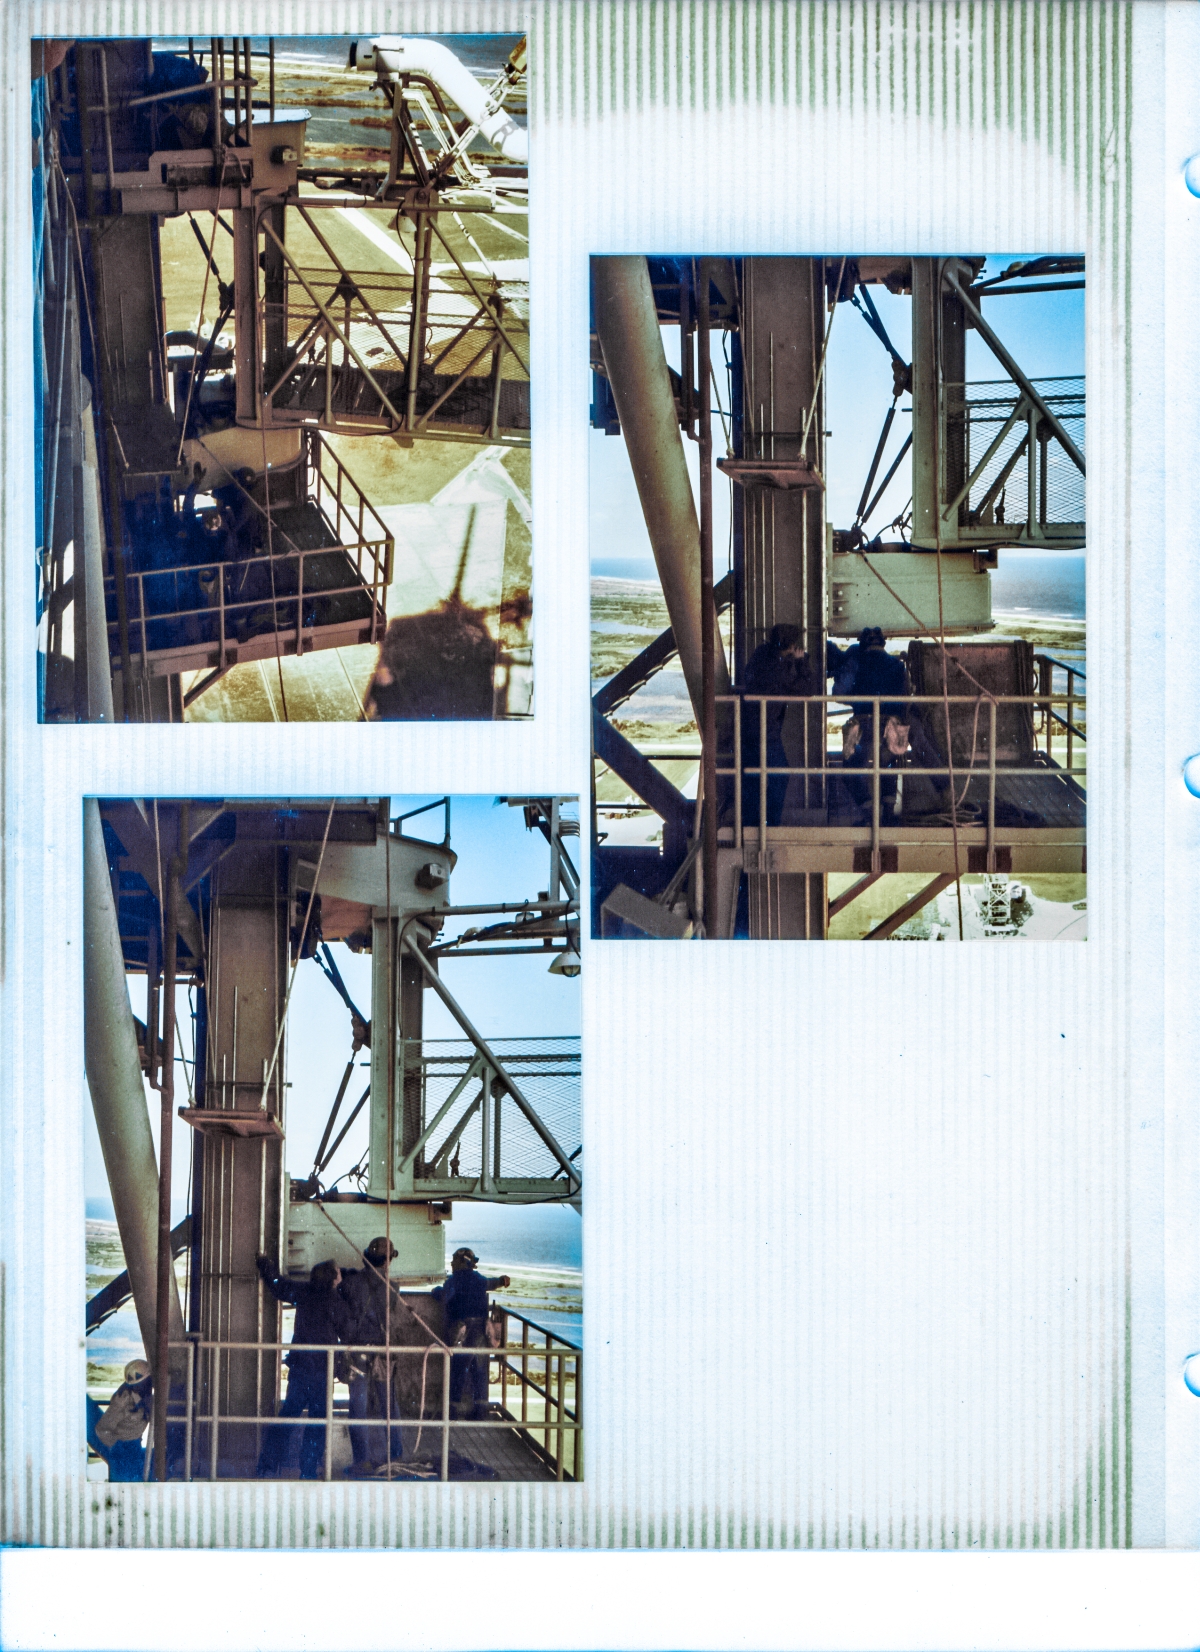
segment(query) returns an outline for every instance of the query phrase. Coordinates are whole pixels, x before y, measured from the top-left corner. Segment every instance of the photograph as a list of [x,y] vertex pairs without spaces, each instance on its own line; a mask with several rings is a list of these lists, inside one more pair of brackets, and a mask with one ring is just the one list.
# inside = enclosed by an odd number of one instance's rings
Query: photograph
[[405,796],[364,799],[85,799],[83,827],[86,1244],[87,1478],[99,1481],[229,1480],[578,1481],[583,1477],[578,805],[576,797]]
[[591,262],[590,548],[593,706],[592,936],[656,939],[1086,940],[1086,785],[1084,257],[1015,254],[943,256],[594,256]]
[[522,34],[33,40],[36,644],[42,722],[240,722],[528,719],[533,710],[526,41]]

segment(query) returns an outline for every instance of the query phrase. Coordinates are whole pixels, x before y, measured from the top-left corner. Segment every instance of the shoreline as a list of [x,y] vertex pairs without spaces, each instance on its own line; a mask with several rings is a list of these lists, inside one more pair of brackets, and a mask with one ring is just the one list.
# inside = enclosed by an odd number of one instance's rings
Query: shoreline
[[[1086,629],[1086,615],[1065,615],[1032,609],[995,608],[992,615],[994,621],[1010,624],[1053,625],[1059,627],[1078,627],[1081,631]],[[636,580],[607,575],[589,575],[590,588],[593,595],[636,597],[644,596],[662,598],[661,586],[657,581]]]

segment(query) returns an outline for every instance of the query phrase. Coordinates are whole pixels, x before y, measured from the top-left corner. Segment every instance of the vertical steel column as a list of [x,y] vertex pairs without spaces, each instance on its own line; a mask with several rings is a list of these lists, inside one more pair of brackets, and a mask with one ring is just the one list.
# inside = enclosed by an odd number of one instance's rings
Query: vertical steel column
[[[702,849],[704,938],[716,938],[719,932],[717,901],[717,778],[715,677],[716,613],[713,590],[712,424],[710,382],[710,274],[708,260],[698,261],[698,341],[700,497],[700,585],[701,659]],[[681,325],[681,350],[687,340]]]
[[217,37],[210,37],[210,62],[212,94],[211,121],[212,125],[211,140],[214,173],[213,184],[219,189],[222,178],[224,159],[222,101],[224,97],[219,83],[223,78],[223,41],[219,54]]
[[423,1104],[423,976],[418,962],[406,953],[397,959],[398,920],[376,917],[373,926],[372,967],[372,1016],[369,1190],[371,1197],[386,1198],[397,1192],[412,1190],[414,1177],[422,1173],[423,1161],[420,1156],[403,1171],[400,1165],[421,1136]]
[[[742,374],[734,404],[741,411],[736,431],[739,456],[781,460],[802,457],[819,472],[824,470],[824,396],[817,384],[826,313],[824,263],[817,258],[753,257],[742,260],[740,351]],[[798,625],[817,681],[823,683],[826,546],[823,495],[818,489],[743,488],[734,503],[741,516],[741,574],[738,598],[739,659],[744,662],[780,622]],[[765,802],[760,802],[759,865],[748,870],[748,913],[751,938],[822,939],[825,933],[825,875],[769,872],[764,847],[769,831]],[[785,746],[795,754],[793,762],[824,765],[825,707],[789,708],[781,729]],[[791,779],[784,802],[788,815],[825,808],[824,781],[819,776]],[[764,719],[760,727],[760,766],[769,763]],[[810,407],[813,411],[804,454],[799,451]]]
[[[214,1110],[264,1111],[284,1125],[283,1052],[277,1060],[271,1086],[264,1098],[263,1083],[276,1043],[289,971],[286,851],[251,842],[230,851],[214,874],[207,961],[206,1012],[209,1038],[203,1106]],[[194,1287],[200,1298],[198,1329],[205,1341],[271,1343],[279,1341],[280,1304],[261,1285],[254,1258],[261,1251],[277,1257],[282,1237],[282,1140],[276,1135],[245,1136],[210,1128],[205,1136],[203,1158],[203,1245]],[[213,1357],[213,1368],[222,1363],[220,1398],[224,1416],[267,1416],[275,1414],[276,1390],[274,1361],[265,1368],[253,1350]],[[229,1470],[244,1477],[257,1457],[257,1428],[224,1423],[220,1432]]]
[[[284,371],[287,346],[286,311],[286,267],[282,247],[268,234],[264,239],[263,256],[264,360],[264,389],[276,383]],[[279,243],[286,243],[285,206],[278,204],[266,208],[263,216]],[[269,409],[264,404],[261,415],[265,423],[269,418]]]
[[409,349],[407,367],[407,394],[405,420],[406,431],[411,434],[416,424],[421,371],[424,360],[432,250],[432,228],[429,214],[418,211],[414,215],[413,285],[410,312]]
[[913,542],[931,548],[956,542],[959,520],[969,505],[964,499],[953,522],[941,518],[944,503],[955,498],[966,478],[966,424],[965,419],[966,329],[963,302],[943,278],[947,259],[918,257],[912,260],[912,413]]
[[236,416],[239,424],[254,425],[259,421],[261,355],[257,338],[258,262],[258,235],[253,208],[238,208],[232,212],[234,236],[234,287]]

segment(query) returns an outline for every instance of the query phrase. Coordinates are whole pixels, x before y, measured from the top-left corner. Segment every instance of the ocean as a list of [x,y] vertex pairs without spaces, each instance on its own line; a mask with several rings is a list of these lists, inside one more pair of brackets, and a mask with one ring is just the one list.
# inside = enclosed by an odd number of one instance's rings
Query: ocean
[[[1084,553],[1001,550],[998,568],[991,574],[993,609],[997,614],[1021,614],[1033,618],[1084,620],[1085,616],[1086,559]],[[649,584],[658,588],[657,568],[652,558],[598,558],[591,561],[591,577]]]

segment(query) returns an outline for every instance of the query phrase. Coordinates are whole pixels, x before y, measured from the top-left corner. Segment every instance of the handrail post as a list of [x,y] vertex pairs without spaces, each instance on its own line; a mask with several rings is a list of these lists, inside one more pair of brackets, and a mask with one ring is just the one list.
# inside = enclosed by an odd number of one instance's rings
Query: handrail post
[[184,1476],[185,1482],[190,1482],[192,1478],[193,1427],[194,1405],[195,1343],[190,1337],[187,1341],[186,1404],[185,1419],[185,1459]]
[[332,1441],[334,1378],[334,1351],[331,1345],[326,1350],[326,1420],[324,1446],[324,1478],[328,1483],[332,1478]]
[[880,739],[881,703],[877,695],[872,702],[873,711],[872,748],[872,810],[871,833],[871,872],[878,873],[882,871],[880,840],[881,802]]
[[449,1435],[450,1379],[451,1361],[449,1349],[444,1347],[442,1356],[443,1368],[442,1419],[441,1433],[440,1480],[446,1482],[449,1477]]
[[[1048,656],[1038,656],[1038,688],[1041,693],[1048,695],[1053,692],[1053,666]],[[1050,702],[1048,698],[1041,705],[1047,741],[1046,753],[1048,762],[1052,762],[1052,719]]]
[[564,1474],[564,1464],[565,1442],[563,1425],[565,1406],[565,1349],[558,1352],[557,1417],[558,1422],[556,1480],[562,1481]]
[[529,1326],[527,1321],[523,1317],[522,1322],[521,1420],[523,1427],[528,1421],[528,1368]]
[[1066,769],[1069,774],[1073,767],[1073,741],[1074,707],[1073,682],[1075,674],[1069,665],[1067,671],[1067,698]]
[[214,1483],[218,1478],[219,1461],[218,1452],[218,1436],[219,1424],[218,1420],[220,1393],[220,1345],[215,1345],[212,1349],[212,1379],[210,1387],[210,1436],[209,1443],[210,1467],[209,1479]]
[[765,850],[768,802],[767,751],[767,700],[763,696],[759,701],[759,826],[758,835],[759,871],[766,870]]
[[577,1481],[581,1480],[583,1475],[583,1404],[582,1353],[577,1351],[574,1356],[575,1380],[575,1418],[577,1426],[573,1438],[573,1478]]
[[543,1420],[543,1450],[546,1456],[550,1456],[550,1413],[552,1401],[551,1378],[552,1361],[551,1340],[551,1333],[547,1330],[545,1337]]
[[506,1412],[507,1376],[508,1372],[507,1351],[509,1338],[508,1331],[508,1315],[506,1310],[502,1309],[502,1343],[503,1351],[500,1356],[500,1372],[501,1408]]
[[742,733],[740,708],[735,701],[733,707],[734,745],[734,775],[735,783],[734,806],[734,839],[736,849],[740,852],[743,846],[743,804],[742,781]]

